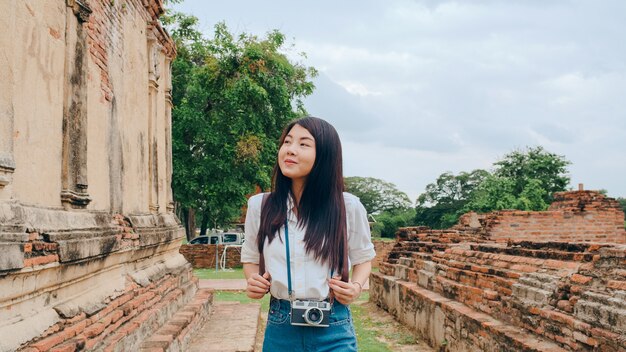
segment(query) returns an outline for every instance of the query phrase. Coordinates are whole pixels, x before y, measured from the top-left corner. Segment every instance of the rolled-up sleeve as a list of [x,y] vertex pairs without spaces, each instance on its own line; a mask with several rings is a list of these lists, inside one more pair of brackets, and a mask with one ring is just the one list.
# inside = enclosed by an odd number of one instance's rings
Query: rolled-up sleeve
[[348,230],[349,262],[350,260],[351,265],[357,265],[374,259],[376,254],[374,249],[374,245],[371,241],[371,234],[366,210],[357,197],[351,195],[350,199],[346,199],[346,207],[349,225]]
[[256,195],[250,198],[248,202],[245,224],[245,241],[242,246],[241,257],[241,263],[249,263],[258,264],[260,257],[257,244],[257,236],[260,224],[260,211],[262,199],[262,194],[260,195]]

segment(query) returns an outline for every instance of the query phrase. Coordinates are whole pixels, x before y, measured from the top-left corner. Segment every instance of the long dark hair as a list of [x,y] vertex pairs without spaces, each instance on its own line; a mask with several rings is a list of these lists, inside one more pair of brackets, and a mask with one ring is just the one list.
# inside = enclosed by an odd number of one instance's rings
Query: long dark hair
[[[343,194],[344,188],[342,162],[342,151],[340,139],[334,127],[324,120],[309,116],[294,121],[286,126],[280,139],[281,147],[286,136],[296,124],[306,129],[314,137],[316,156],[311,172],[307,177],[301,197],[297,207],[299,217],[298,226],[307,226],[304,238],[305,249],[308,253],[312,253],[315,259],[328,264],[334,272],[342,274],[344,251],[347,251],[346,220],[346,214]],[[287,205],[288,197],[292,191],[292,180],[282,174],[277,160],[273,173],[272,192],[268,197],[266,203],[261,212],[261,218],[258,237],[258,247],[261,252],[266,238],[271,242],[285,222],[287,214]]]

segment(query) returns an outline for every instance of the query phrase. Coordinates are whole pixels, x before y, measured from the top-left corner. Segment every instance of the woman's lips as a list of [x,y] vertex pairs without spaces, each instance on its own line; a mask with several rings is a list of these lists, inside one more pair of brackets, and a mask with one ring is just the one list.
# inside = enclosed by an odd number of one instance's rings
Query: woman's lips
[[298,163],[291,159],[287,159],[283,162],[285,162],[285,164],[288,164],[293,165]]

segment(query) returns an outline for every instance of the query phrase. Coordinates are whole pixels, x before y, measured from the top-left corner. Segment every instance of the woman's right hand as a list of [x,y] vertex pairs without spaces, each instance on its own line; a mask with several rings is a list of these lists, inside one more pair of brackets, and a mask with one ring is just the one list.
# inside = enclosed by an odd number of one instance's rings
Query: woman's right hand
[[247,280],[247,284],[246,293],[248,297],[254,299],[258,299],[263,298],[264,295],[269,292],[271,284],[271,277],[269,273],[265,272],[262,276],[257,273],[250,276]]

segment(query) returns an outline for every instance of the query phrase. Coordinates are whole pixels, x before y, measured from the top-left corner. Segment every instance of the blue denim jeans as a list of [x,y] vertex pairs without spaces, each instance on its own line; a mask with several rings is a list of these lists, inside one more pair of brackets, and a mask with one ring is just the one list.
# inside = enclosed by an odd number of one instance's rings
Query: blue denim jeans
[[290,302],[286,300],[281,300],[271,297],[263,348],[265,352],[299,351],[308,352],[322,352],[326,351],[349,352],[357,352],[357,343],[356,336],[349,307],[335,301],[332,308],[329,320],[329,327],[294,326],[290,324]]

